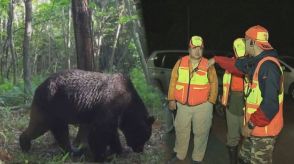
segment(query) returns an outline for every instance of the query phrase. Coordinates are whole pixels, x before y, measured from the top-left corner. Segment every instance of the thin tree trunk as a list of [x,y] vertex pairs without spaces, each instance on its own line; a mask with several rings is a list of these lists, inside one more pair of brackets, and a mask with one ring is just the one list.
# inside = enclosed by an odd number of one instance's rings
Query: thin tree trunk
[[51,70],[50,68],[54,68],[52,66],[51,55],[52,57],[51,52],[51,31],[50,20],[48,26],[47,24],[47,29],[49,34],[48,35],[48,69]]
[[3,38],[2,35],[3,31],[2,24],[2,19],[0,16],[0,78],[1,76],[0,81],[1,83],[3,79],[2,80],[3,74],[3,68],[2,53],[2,46],[1,48]]
[[[9,34],[7,34],[6,38],[3,44],[3,61],[2,59],[3,63],[3,76],[1,77],[6,77],[4,78],[9,79],[9,58],[8,60],[9,56]],[[6,20],[8,21],[4,20],[6,21],[2,24],[6,26],[3,27],[6,27],[6,32],[8,32],[9,26],[9,19]]]
[[118,24],[118,26],[116,34],[114,43],[113,47],[112,52],[109,63],[108,66],[109,64],[109,68],[110,72],[112,72],[114,67],[113,66],[115,53],[116,51],[117,45],[119,38],[119,37],[121,30],[122,25],[120,24]]
[[68,43],[67,41],[68,54],[68,58],[67,61],[68,65],[68,69],[71,69],[71,36],[70,38],[71,30],[71,12],[72,11],[68,10],[68,15],[69,13],[68,20],[68,24],[67,39]]
[[[113,71],[114,65],[113,67],[115,52],[116,52],[117,44],[119,39],[120,31],[121,33],[122,24],[120,23],[119,22],[116,33],[113,47],[112,52],[108,66],[110,68],[108,68],[110,71],[111,72]],[[124,4],[122,4],[121,8],[122,6],[122,8],[119,15],[119,19],[123,14],[124,10]],[[118,9],[120,8],[118,4],[117,7],[118,5]],[[116,3],[119,4],[119,2]]]
[[102,48],[103,43],[104,35],[100,34],[102,35],[99,35],[97,43],[97,51],[95,61],[96,59],[97,63],[96,66],[99,71],[100,65],[100,59]]
[[32,31],[32,24],[31,26],[32,20],[32,0],[25,0],[25,28],[23,44],[23,62],[24,68],[23,72],[24,76],[24,90],[25,94],[30,94],[32,93],[31,88],[31,78],[30,59],[30,53],[29,55],[30,47],[30,43]]
[[[136,48],[139,54],[141,64],[142,64],[143,71],[147,82],[150,83],[149,73],[147,68],[147,64],[145,58],[141,43],[140,38],[138,32],[139,31],[137,26],[138,26],[135,21],[136,20],[132,20],[132,33]],[[129,0],[125,0],[125,4],[127,5],[128,11],[129,16],[133,15],[133,6],[131,5]]]
[[7,31],[9,38],[10,54],[11,52],[12,62],[13,78],[13,84],[16,84],[16,76],[17,72],[16,63],[16,55],[14,50],[13,33],[13,28],[14,12],[14,0],[10,0],[9,9],[9,27]]
[[90,18],[90,13],[88,9],[88,0],[72,0],[72,11],[74,28],[75,38],[77,57],[77,67],[80,69],[89,70],[93,70],[93,49],[91,32],[90,23],[91,19]]
[[[68,46],[68,36],[66,24],[62,24],[63,41],[65,54],[68,56],[69,53],[68,52],[69,50],[67,46]],[[62,19],[64,23],[66,20],[65,14],[65,10],[66,9],[62,8]]]

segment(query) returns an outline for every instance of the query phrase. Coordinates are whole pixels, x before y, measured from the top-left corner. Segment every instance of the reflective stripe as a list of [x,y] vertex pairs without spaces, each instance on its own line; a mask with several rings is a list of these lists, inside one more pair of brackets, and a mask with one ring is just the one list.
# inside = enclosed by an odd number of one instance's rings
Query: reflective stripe
[[[196,87],[202,88],[206,88],[210,86],[210,84],[203,84],[205,85],[199,84],[190,84],[191,86]],[[182,85],[186,85],[186,83],[184,83],[178,82],[177,85],[184,86]]]
[[246,103],[246,107],[248,108],[252,108],[256,109],[260,106],[255,104]]
[[256,40],[258,40],[260,42],[268,42],[268,32],[257,32],[257,35]]
[[257,111],[256,110],[256,109],[251,108],[247,108],[246,112],[249,114],[251,114]]
[[229,92],[230,88],[231,78],[232,77],[230,73],[229,73],[227,70],[223,76],[223,93],[221,103],[222,101],[222,105],[226,106],[228,101]]

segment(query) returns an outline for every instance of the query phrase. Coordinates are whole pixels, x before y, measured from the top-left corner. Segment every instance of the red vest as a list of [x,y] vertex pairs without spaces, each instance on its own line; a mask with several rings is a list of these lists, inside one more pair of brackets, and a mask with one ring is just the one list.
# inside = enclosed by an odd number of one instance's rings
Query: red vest
[[232,75],[232,79],[231,86],[232,91],[239,91],[243,92],[244,88],[243,90],[244,86],[243,88],[244,85],[243,83],[244,83],[243,77],[240,77]]

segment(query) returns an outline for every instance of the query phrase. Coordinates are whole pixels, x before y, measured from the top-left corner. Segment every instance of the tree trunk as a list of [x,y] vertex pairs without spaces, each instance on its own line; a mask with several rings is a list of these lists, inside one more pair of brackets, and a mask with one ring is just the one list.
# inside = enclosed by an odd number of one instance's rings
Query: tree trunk
[[10,52],[12,59],[12,63],[13,79],[13,84],[16,84],[16,72],[17,74],[16,69],[17,71],[16,64],[16,55],[14,50],[13,33],[13,28],[14,12],[14,1],[12,0],[10,0],[8,14],[9,15],[8,24],[7,32],[8,36],[7,35],[9,42],[9,46]]
[[88,9],[88,0],[72,0],[72,10],[73,22],[75,37],[76,48],[77,58],[77,66],[79,69],[88,70],[93,70],[93,49],[91,32],[90,23],[91,19],[90,18],[90,13]]
[[47,26],[48,36],[48,69],[51,70],[50,68],[54,69],[53,68],[52,63],[53,63],[51,57],[52,56],[51,51],[51,35],[52,31],[51,33],[50,19],[49,22]]
[[[143,71],[147,82],[150,83],[150,79],[149,74],[147,67],[147,65],[144,54],[141,43],[138,31],[138,26],[135,21],[136,20],[132,20],[132,31],[133,37],[135,44],[137,50],[139,54],[141,64],[142,64]],[[130,3],[129,0],[125,0],[125,3],[128,9],[128,12],[129,16],[133,15],[133,7]]]
[[120,24],[118,24],[117,30],[114,43],[113,47],[112,52],[108,66],[110,71],[111,72],[112,72],[114,67],[113,66],[115,53],[116,51],[117,45],[119,38],[119,37],[121,30],[122,25]]
[[3,74],[3,65],[2,50],[2,45],[1,47],[3,39],[2,35],[3,31],[2,24],[2,19],[0,16],[0,83],[1,83],[3,79],[2,80]]
[[67,62],[68,64],[68,69],[71,69],[71,51],[72,53],[71,48],[71,34],[70,36],[71,32],[71,13],[69,9],[68,12],[69,15],[68,18],[68,23],[67,40],[68,56]]
[[[118,23],[117,29],[115,37],[114,44],[112,50],[112,51],[109,62],[108,67],[108,68],[110,71],[111,72],[112,72],[114,68],[113,63],[114,65],[114,59],[117,46],[119,39],[120,34],[122,26],[122,24],[120,23]],[[121,11],[120,10],[119,18],[123,15],[124,11],[124,2],[121,6],[121,9],[120,8],[120,6],[118,1],[115,3],[117,4],[117,8],[118,10],[120,9]]]
[[25,0],[25,28],[23,44],[23,62],[24,70],[23,68],[24,86],[24,90],[25,94],[30,94],[32,93],[31,88],[31,78],[30,59],[30,53],[29,55],[30,47],[30,43],[32,31],[32,24],[31,26],[32,20],[32,0]]

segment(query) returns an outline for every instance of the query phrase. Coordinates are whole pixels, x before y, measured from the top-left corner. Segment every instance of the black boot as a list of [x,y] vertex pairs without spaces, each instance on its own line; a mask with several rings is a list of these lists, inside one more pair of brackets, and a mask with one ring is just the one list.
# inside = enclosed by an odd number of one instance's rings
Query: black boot
[[237,164],[238,156],[238,146],[227,146],[228,148],[230,160],[230,164]]

